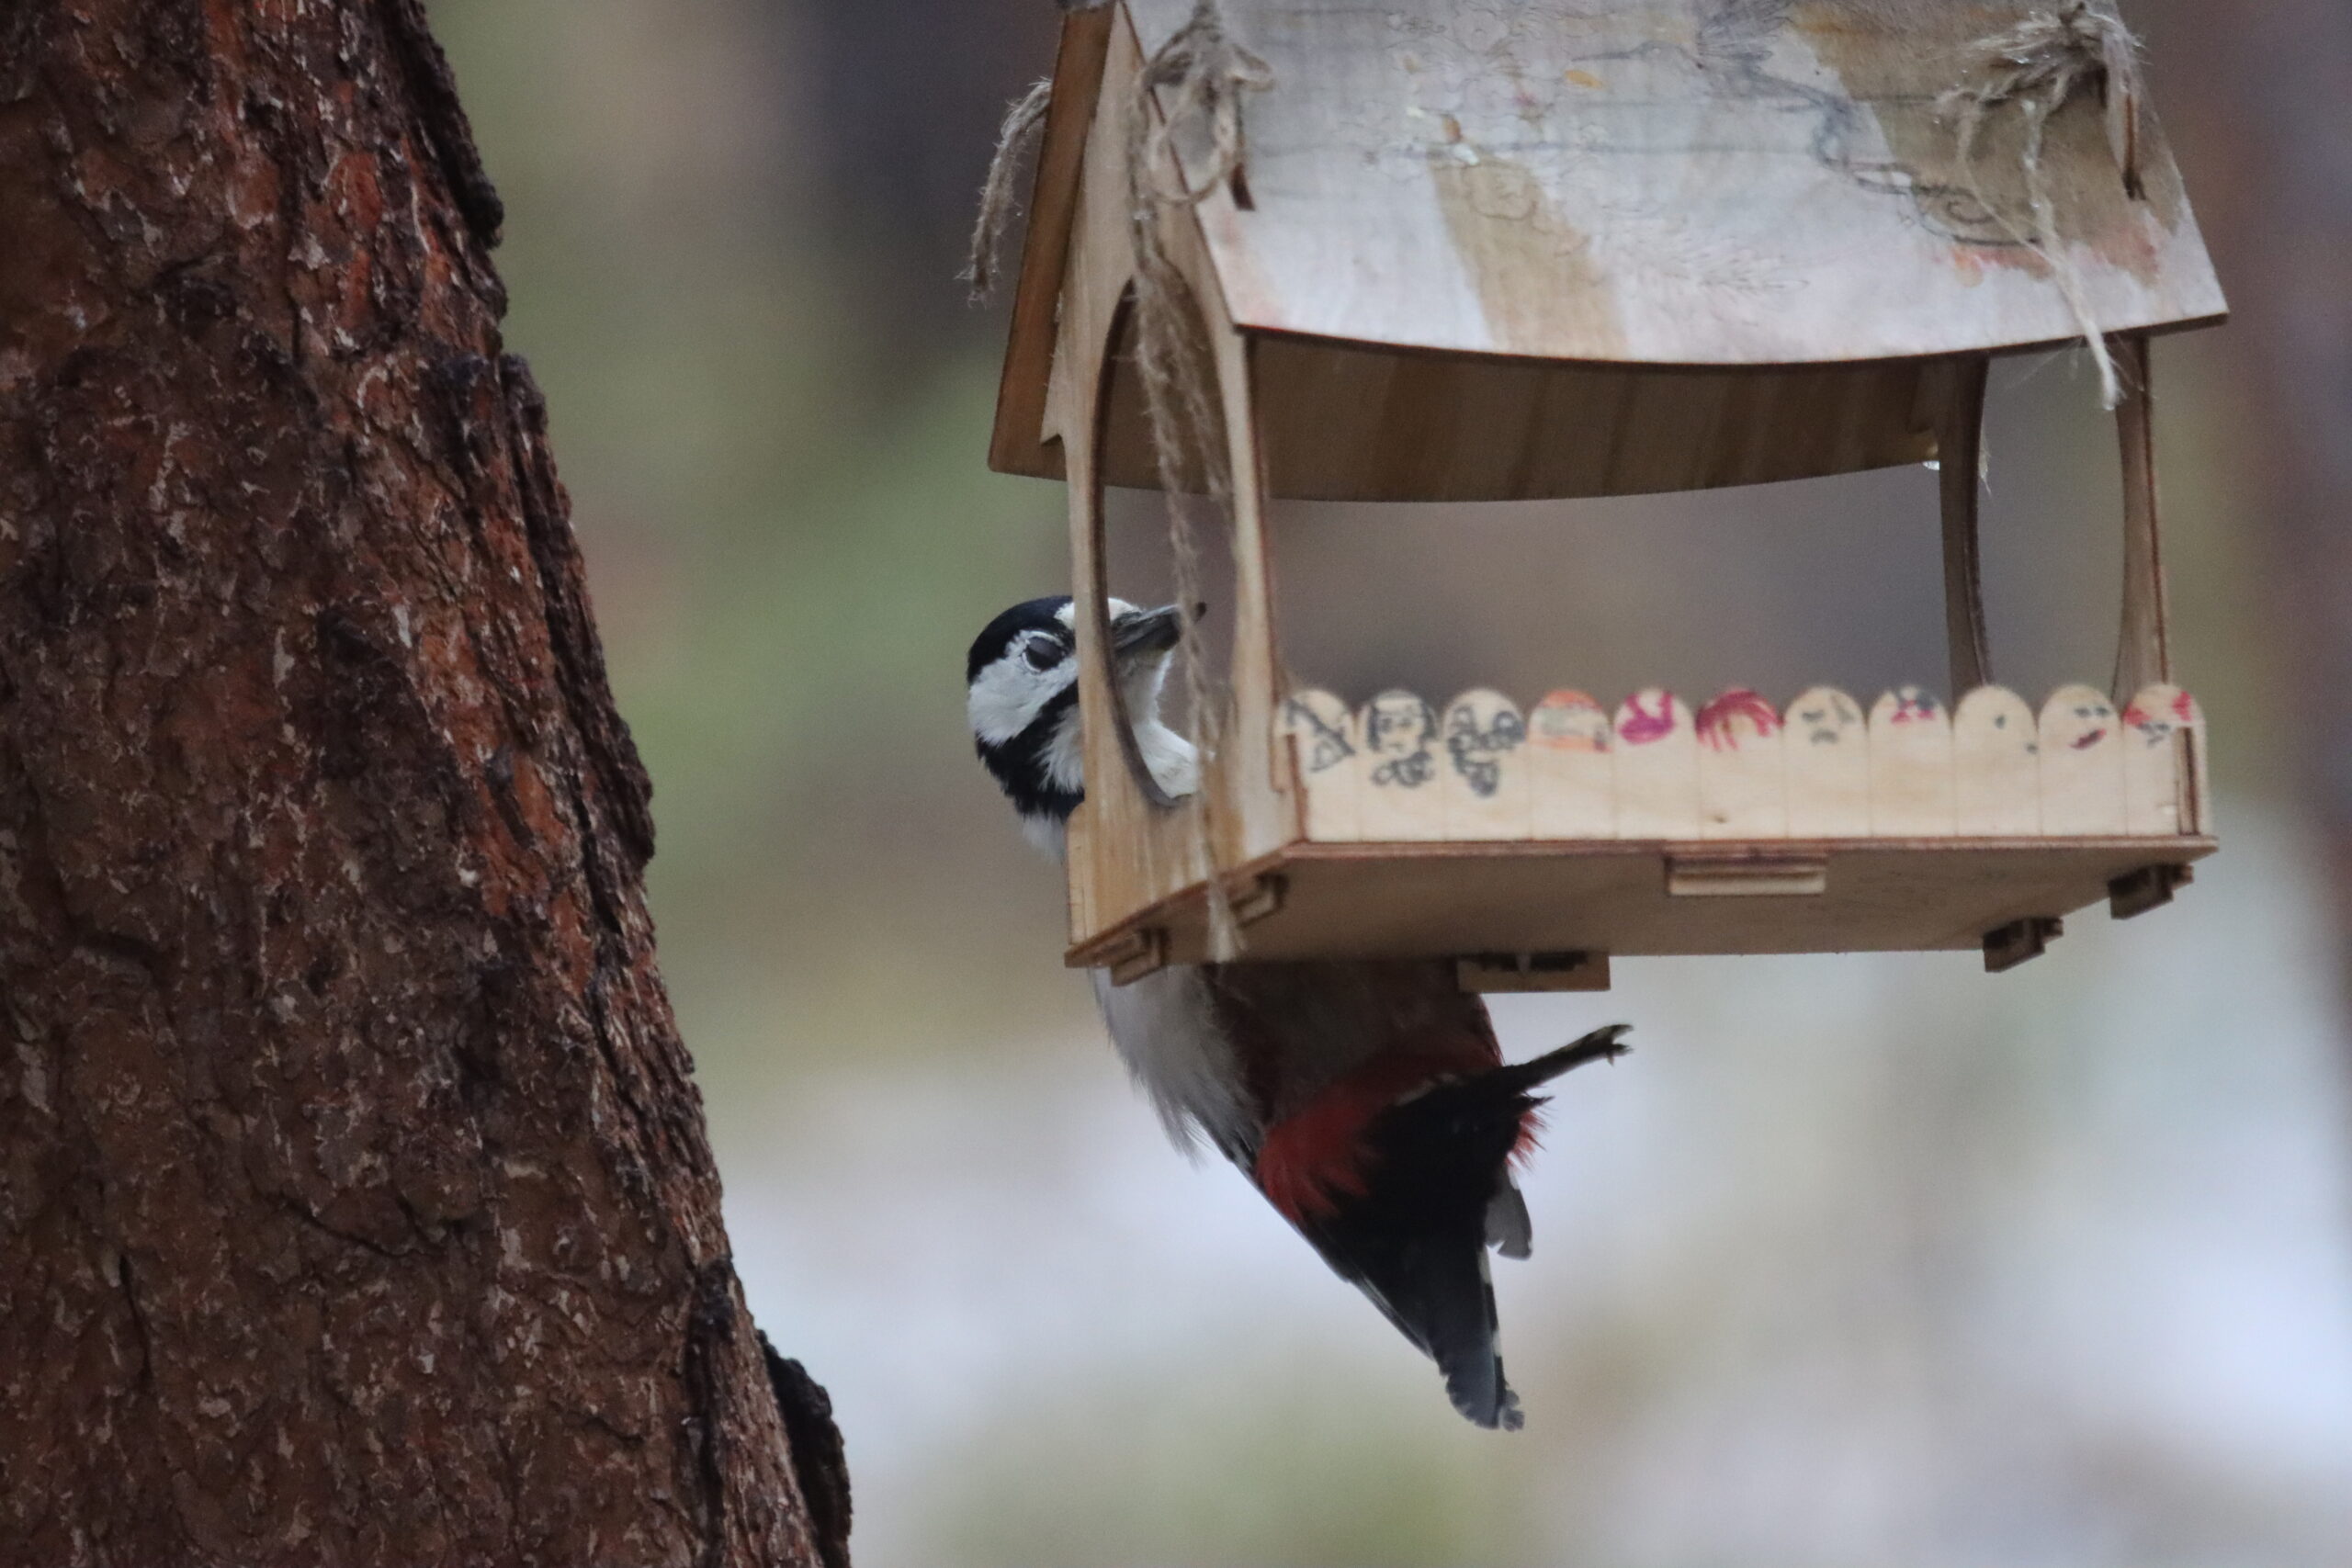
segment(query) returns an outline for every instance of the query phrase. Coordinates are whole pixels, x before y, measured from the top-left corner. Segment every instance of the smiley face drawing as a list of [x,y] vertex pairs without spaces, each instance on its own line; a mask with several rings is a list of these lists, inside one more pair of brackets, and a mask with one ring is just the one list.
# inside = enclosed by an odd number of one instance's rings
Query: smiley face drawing
[[1429,704],[1412,693],[1393,689],[1374,698],[1365,711],[1364,741],[1366,752],[1378,759],[1370,779],[1377,786],[1417,789],[1430,784],[1437,774],[1431,746],[1437,735],[1437,717]]
[[2118,731],[2118,714],[2110,702],[2081,687],[2070,699],[2055,705],[2043,717],[2043,741],[2081,752],[2098,745]]
[[1865,837],[1870,830],[1870,739],[1864,710],[1852,695],[1834,686],[1821,685],[1805,690],[1787,705],[1784,737],[1790,834],[1799,838]]
[[1446,752],[1455,772],[1476,796],[1493,796],[1501,786],[1505,760],[1526,741],[1526,721],[1508,699],[1490,692],[1473,692],[1456,700],[1449,708],[1444,724]]
[[1863,738],[1864,716],[1857,703],[1844,692],[1831,687],[1815,687],[1803,694],[1788,709],[1787,723],[1793,742],[1804,746],[1836,746],[1859,744]]

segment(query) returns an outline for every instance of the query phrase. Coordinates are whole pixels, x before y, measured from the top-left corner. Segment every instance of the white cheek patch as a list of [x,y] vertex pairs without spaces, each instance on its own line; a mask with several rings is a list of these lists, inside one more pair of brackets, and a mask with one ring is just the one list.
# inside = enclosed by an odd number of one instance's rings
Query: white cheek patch
[[1043,753],[1047,781],[1053,789],[1076,794],[1083,791],[1082,735],[1078,706],[1073,703],[1065,712],[1051,736]]
[[1016,650],[986,668],[971,685],[967,712],[974,735],[989,746],[1003,745],[1027,729],[1049,703],[1075,679],[1074,660],[1067,659],[1051,670],[1041,671],[1031,669],[1023,654]]

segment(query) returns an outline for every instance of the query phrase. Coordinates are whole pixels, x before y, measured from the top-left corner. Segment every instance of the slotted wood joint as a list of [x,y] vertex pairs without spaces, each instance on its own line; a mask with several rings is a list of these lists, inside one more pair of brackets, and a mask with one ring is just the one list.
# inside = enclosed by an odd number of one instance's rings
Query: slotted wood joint
[[1238,926],[1246,929],[1279,912],[1283,907],[1287,890],[1286,879],[1278,874],[1267,874],[1255,877],[1246,890],[1230,897],[1230,908]]
[[1124,987],[1165,967],[1168,961],[1168,934],[1163,927],[1144,927],[1126,932],[1097,955],[1096,963],[1109,970],[1113,985]]
[[2052,917],[2028,917],[1987,933],[1983,942],[1986,973],[2002,974],[2042,954],[2050,943],[2064,934],[2063,919]]
[[2110,913],[2115,919],[2132,919],[2172,902],[2178,889],[2194,882],[2193,867],[2181,864],[2158,864],[2145,867],[2112,880],[2109,885]]
[[1812,897],[1827,892],[1827,862],[1817,856],[1739,855],[1736,856],[1672,855],[1666,862],[1667,890],[1671,897]]
[[1608,953],[1579,951],[1524,953],[1483,953],[1463,957],[1456,961],[1457,986],[1463,992],[1474,994],[1565,992],[1602,992],[1611,989],[1611,980]]

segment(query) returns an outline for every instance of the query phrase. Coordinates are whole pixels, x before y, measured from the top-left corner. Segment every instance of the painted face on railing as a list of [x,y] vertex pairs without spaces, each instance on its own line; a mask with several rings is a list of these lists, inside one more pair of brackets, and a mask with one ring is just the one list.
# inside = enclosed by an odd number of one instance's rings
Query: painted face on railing
[[1532,713],[1530,722],[1533,744],[1550,750],[1603,754],[1610,750],[1611,732],[1608,714],[1594,698],[1579,691],[1562,690],[1548,694]]

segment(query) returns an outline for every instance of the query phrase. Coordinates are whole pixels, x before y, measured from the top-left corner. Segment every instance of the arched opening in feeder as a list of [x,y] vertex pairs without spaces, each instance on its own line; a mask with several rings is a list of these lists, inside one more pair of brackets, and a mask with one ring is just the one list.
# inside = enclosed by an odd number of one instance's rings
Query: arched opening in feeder
[[[1143,606],[1181,603],[1188,616],[1184,643],[1171,660],[1159,707],[1163,723],[1196,742],[1207,730],[1229,728],[1237,568],[1231,511],[1216,498],[1230,490],[1230,450],[1222,427],[1202,431],[1170,455],[1176,485],[1164,491],[1136,351],[1137,311],[1131,288],[1114,320],[1103,366],[1097,442],[1105,457],[1097,471],[1090,524],[1099,541],[1096,558],[1102,602],[1115,596]],[[1213,406],[1223,398],[1208,331],[1191,289],[1180,283],[1170,290],[1168,306],[1189,360],[1206,383],[1198,390]],[[1176,805],[1150,779],[1132,744],[1122,749],[1146,797],[1163,809]],[[1135,717],[1114,683],[1123,733],[1130,737]],[[1194,707],[1202,697],[1222,705],[1213,728]],[[1179,566],[1179,550],[1190,550],[1190,566]]]
[[[1089,795],[1070,830],[1071,961],[1132,975],[1207,957],[1213,886],[1250,915],[1246,959],[1505,955],[1518,979],[1575,972],[1574,955],[1977,948],[1998,968],[2037,951],[2061,917],[2105,897],[2123,915],[2160,904],[2212,846],[2201,715],[2169,680],[2149,410],[2150,337],[2218,319],[2222,305],[2162,138],[2143,127],[2120,174],[2091,96],[2061,105],[2026,141],[1993,126],[1977,161],[1936,121],[1937,62],[1962,59],[1999,17],[1843,0],[1741,22],[1758,35],[1725,53],[1702,0],[1607,8],[1529,0],[1497,35],[1487,7],[1398,0],[1378,15],[1230,0],[1226,9],[1270,61],[1276,86],[1249,102],[1248,204],[1184,167],[1186,138],[1130,133],[1184,103],[1144,87],[1144,64],[1190,14],[1182,0],[1119,0],[1068,17],[991,457],[999,468],[1069,479],[1076,578],[1097,648],[1083,686]],[[1908,468],[1931,461],[1944,680],[1781,692],[1387,691],[1339,697],[1296,681],[1283,660],[1275,567],[1293,503],[1566,502],[1722,490]],[[1101,660],[1102,604],[1115,570],[1103,487],[1160,484],[1113,367],[1122,301],[1146,263],[1183,281],[1217,382],[1202,431],[1230,453],[1230,656],[1218,686],[1225,739],[1194,798],[1169,806],[1136,786]],[[2031,699],[1989,684],[1978,479],[1985,386],[1996,360],[2055,349],[2086,336],[2114,350],[2122,476],[2120,657]]]

